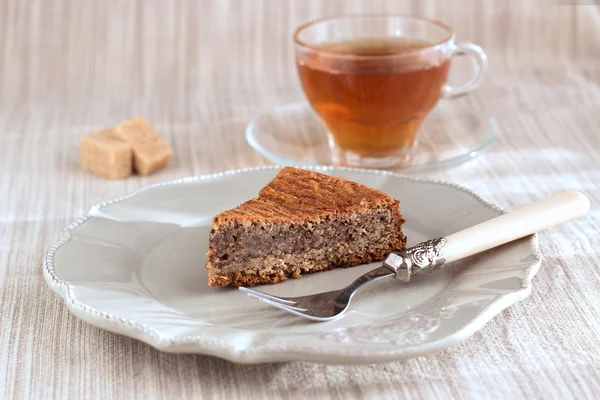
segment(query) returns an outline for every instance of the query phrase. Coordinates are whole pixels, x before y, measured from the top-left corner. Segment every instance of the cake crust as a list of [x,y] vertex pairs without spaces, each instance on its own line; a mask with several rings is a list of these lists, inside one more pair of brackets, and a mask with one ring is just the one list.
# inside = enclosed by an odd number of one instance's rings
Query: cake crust
[[224,211],[213,218],[213,228],[217,229],[223,224],[234,222],[249,224],[257,221],[284,222],[295,222],[302,223],[306,221],[345,214],[350,211],[364,211],[376,205],[385,204],[394,204],[398,206],[400,202],[380,191],[355,182],[312,171],[289,167],[284,167],[274,179],[260,191],[257,197],[248,201],[233,209]]

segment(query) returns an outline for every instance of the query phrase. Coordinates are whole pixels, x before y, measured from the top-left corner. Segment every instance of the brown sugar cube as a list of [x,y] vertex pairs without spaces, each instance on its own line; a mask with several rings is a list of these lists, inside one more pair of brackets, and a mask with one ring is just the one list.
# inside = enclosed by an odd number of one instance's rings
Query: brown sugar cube
[[142,175],[148,175],[163,167],[168,163],[172,156],[173,152],[170,146],[161,138],[148,121],[141,117],[136,117],[115,127],[115,131],[118,137],[125,142],[129,143],[133,149],[133,165],[135,170]]
[[83,137],[81,141],[81,167],[86,170],[110,179],[117,179],[126,177],[132,175],[132,147],[115,136],[113,129],[106,129],[97,131]]

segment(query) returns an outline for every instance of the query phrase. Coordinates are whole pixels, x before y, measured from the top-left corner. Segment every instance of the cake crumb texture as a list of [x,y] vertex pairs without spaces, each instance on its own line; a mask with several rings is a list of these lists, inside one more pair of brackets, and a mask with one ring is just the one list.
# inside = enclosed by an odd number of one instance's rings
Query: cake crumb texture
[[265,265],[259,270],[244,270],[227,272],[223,272],[215,269],[208,263],[206,268],[208,269],[208,286],[253,286],[263,284],[272,284],[281,282],[291,278],[299,278],[308,273],[331,270],[335,268],[346,268],[383,260],[389,253],[388,249],[382,249],[378,250],[364,252],[361,254],[349,254],[341,258],[336,262],[320,263],[316,263],[309,268],[297,266],[289,267],[280,263],[269,263]]

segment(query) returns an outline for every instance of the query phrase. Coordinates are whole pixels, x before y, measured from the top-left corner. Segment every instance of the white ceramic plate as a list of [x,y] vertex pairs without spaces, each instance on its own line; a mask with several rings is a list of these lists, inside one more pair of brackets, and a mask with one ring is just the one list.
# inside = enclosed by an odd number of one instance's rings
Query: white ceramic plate
[[[69,309],[78,317],[101,328],[136,338],[164,351],[208,354],[243,363],[301,360],[325,363],[375,363],[421,355],[447,347],[469,337],[503,309],[525,298],[531,290],[531,279],[540,264],[535,237],[520,240],[464,261],[460,265],[448,266],[436,273],[416,277],[407,285],[390,278],[362,288],[351,305],[351,311],[336,321],[321,323],[311,322],[275,309],[250,298],[237,289],[208,287],[204,263],[212,217],[222,210],[233,207],[257,194],[258,190],[277,174],[278,166],[228,172],[159,184],[125,197],[92,207],[87,216],[66,227],[59,242],[50,249],[45,260],[44,273],[48,284],[64,298]],[[328,167],[312,167],[320,171],[366,184],[401,200],[401,210],[407,220],[405,231],[411,245],[428,238],[443,236],[499,215],[504,211],[457,185],[403,177],[392,173]],[[339,288],[378,264],[318,273],[259,288],[271,293],[294,296]]]

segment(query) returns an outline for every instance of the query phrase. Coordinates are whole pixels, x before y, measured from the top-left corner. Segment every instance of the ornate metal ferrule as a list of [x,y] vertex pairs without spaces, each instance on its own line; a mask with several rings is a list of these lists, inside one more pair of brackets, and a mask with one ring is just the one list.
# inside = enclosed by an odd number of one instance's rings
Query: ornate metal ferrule
[[442,237],[423,242],[402,252],[394,252],[390,253],[384,262],[383,265],[395,272],[396,279],[406,282],[410,281],[411,276],[434,271],[440,268],[445,264],[445,260],[441,253],[442,248],[446,242],[446,239]]

